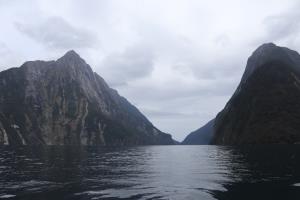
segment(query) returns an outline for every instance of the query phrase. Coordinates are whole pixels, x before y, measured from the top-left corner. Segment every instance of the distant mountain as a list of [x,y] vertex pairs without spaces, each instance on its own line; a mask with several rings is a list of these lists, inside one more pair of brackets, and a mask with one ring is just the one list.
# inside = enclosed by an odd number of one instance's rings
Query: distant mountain
[[213,136],[213,131],[214,119],[210,121],[202,127],[198,129],[197,130],[192,132],[185,138],[181,144],[186,145],[206,145],[211,143]]
[[271,43],[261,45],[248,60],[244,74],[240,83],[234,94],[221,112],[217,116],[215,120],[213,144],[224,144],[228,145],[237,144],[252,144],[287,143],[291,144],[300,142],[300,55],[295,51],[283,47],[279,47]]
[[122,97],[114,90],[110,88],[100,76],[93,72],[90,66],[74,51],[69,51],[62,57],[55,61],[32,61],[24,63],[21,67],[7,70],[0,73],[0,144],[4,144],[19,145],[23,144],[30,145],[128,145],[173,144],[174,142],[169,134],[165,134],[153,126],[145,116],[139,112],[139,110]]

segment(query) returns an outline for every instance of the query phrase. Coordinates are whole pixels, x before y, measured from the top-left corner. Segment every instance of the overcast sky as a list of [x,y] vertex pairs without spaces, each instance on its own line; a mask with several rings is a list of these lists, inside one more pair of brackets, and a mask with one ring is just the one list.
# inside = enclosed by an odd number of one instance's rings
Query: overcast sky
[[19,66],[27,60],[52,60],[61,57],[66,51],[73,49],[81,55],[91,66],[95,71],[107,81],[110,86],[116,89],[147,116],[153,124],[161,130],[172,134],[174,138],[180,141],[190,132],[200,127],[213,118],[222,109],[233,93],[239,82],[245,67],[247,59],[254,50],[262,43],[271,42],[300,51],[300,4],[295,0],[208,0],[204,1],[198,0],[66,0],[0,0],[0,70]]

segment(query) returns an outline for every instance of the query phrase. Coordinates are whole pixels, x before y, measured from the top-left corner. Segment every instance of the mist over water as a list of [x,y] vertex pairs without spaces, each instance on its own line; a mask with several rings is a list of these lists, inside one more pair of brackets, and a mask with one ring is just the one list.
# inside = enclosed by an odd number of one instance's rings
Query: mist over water
[[22,147],[16,150],[9,147],[0,147],[0,199],[37,199],[41,200],[64,199],[205,199],[298,199],[300,195],[300,145],[270,145],[268,146],[247,146],[243,147],[211,146],[149,146],[127,147],[65,147],[61,146],[39,147]]

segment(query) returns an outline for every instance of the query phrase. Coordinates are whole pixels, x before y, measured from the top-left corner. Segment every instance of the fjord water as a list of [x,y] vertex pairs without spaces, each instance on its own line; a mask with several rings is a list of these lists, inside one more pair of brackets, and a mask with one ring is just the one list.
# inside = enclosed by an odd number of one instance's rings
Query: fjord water
[[56,199],[208,199],[300,199],[300,145],[264,145],[258,146],[231,147],[227,146],[149,146],[127,147],[65,147],[61,146],[39,147],[23,147],[16,149],[8,147],[0,147],[0,198],[17,199],[49,200]]

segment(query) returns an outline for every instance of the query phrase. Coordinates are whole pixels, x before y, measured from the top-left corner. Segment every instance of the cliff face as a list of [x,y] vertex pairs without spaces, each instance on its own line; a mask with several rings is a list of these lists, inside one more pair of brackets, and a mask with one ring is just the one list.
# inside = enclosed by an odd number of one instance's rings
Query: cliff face
[[140,113],[138,109],[129,103],[126,99],[122,97],[114,90],[110,88],[100,76],[93,72],[89,65],[73,51],[70,51],[61,58],[56,61],[33,61],[24,63],[21,67],[7,70],[0,73],[0,144],[5,144],[18,145],[22,144],[31,145],[130,145],[153,144],[174,144],[171,136],[162,132],[156,128]]
[[211,143],[213,137],[213,133],[214,119],[210,121],[202,127],[198,129],[197,130],[192,132],[185,138],[181,144],[186,145],[207,145]]
[[264,44],[256,50],[248,60],[246,69],[240,84],[232,97],[223,110],[216,117],[214,128],[214,134],[213,144],[253,144],[276,143],[300,143],[300,55],[296,52],[283,47],[279,47],[273,44]]

